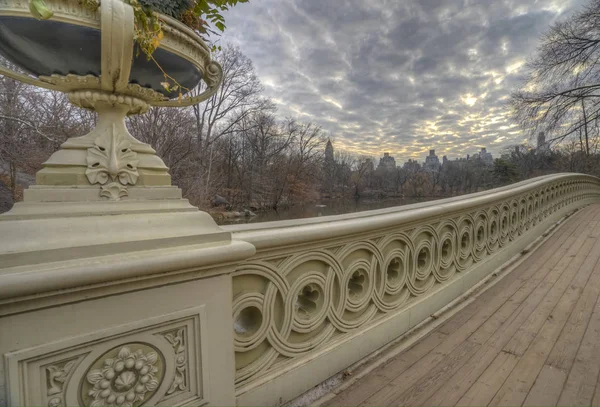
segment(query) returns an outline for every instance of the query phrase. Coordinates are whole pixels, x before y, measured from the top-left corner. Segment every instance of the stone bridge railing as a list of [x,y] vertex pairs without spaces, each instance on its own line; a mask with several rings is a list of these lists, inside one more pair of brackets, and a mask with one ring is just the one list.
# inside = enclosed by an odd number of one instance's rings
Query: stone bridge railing
[[36,185],[26,191],[25,200],[0,217],[0,406],[185,406],[278,405],[296,397],[396,339],[449,304],[525,248],[565,214],[600,199],[600,179],[574,173],[542,177],[490,191],[409,206],[337,216],[231,227],[218,227],[210,216],[191,206],[174,186],[131,186],[130,198],[112,202],[99,195],[96,186]]
[[528,245],[563,215],[600,197],[599,179],[581,175],[561,174],[542,177],[486,192],[402,207],[337,216],[231,227],[224,228],[232,232],[234,239],[249,242],[257,248],[256,255],[238,266],[233,276],[233,323],[238,405],[276,404],[291,399],[344,369],[407,331],[458,297]]

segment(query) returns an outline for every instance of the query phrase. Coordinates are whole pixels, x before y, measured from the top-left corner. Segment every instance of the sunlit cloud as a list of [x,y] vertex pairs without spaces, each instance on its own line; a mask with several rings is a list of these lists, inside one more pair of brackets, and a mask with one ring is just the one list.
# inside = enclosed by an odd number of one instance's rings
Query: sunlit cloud
[[469,106],[473,106],[477,101],[477,98],[469,94],[463,97],[462,98],[463,102]]
[[338,102],[331,98],[327,97],[322,97],[323,100],[328,103],[332,104],[340,109],[343,109],[343,106]]
[[506,67],[506,72],[509,74],[511,74],[518,71],[524,64],[524,61],[518,61]]

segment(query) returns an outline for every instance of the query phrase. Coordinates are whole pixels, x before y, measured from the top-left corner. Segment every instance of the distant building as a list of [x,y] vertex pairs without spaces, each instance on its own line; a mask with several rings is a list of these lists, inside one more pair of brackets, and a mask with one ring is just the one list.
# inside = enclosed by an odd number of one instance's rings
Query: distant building
[[550,152],[550,145],[546,141],[544,132],[540,132],[538,135],[537,140],[536,153],[539,154],[546,154]]
[[384,155],[380,160],[377,169],[391,170],[395,170],[396,168],[396,163],[395,158],[389,155],[389,153],[384,153]]
[[492,154],[487,152],[486,148],[481,148],[481,150],[479,154],[479,159],[485,163],[487,165],[493,165],[493,159]]
[[415,160],[409,159],[408,161],[404,163],[403,168],[405,170],[412,172],[417,172],[421,169],[421,165]]
[[423,168],[429,171],[437,171],[439,170],[441,166],[440,162],[438,158],[435,154],[435,150],[431,149],[428,156],[426,158]]
[[329,194],[333,193],[335,186],[335,179],[336,165],[334,155],[334,149],[331,140],[328,140],[325,150],[323,165],[323,171],[324,175],[322,183],[322,192]]
[[333,146],[330,139],[328,139],[325,150],[325,162],[334,162],[334,151]]
[[469,156],[467,154],[467,158],[457,158],[453,160],[448,160],[447,156],[443,156],[443,160],[442,167],[446,170],[450,169],[451,168],[461,168],[465,166],[468,162],[468,158]]

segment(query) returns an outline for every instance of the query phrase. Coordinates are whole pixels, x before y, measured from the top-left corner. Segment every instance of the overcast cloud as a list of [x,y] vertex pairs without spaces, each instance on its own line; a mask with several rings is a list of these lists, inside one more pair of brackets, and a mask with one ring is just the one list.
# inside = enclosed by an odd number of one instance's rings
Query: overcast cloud
[[385,150],[402,162],[409,158],[423,159],[429,149],[434,147],[438,156],[447,155],[451,158],[475,153],[480,147],[487,147],[496,157],[505,145],[524,142],[524,136],[509,121],[505,103],[510,93],[521,81],[526,60],[534,52],[540,36],[557,18],[563,18],[583,4],[583,0],[251,0],[246,4],[239,5],[226,15],[228,30],[221,40],[239,45],[244,53],[252,59],[267,94],[277,105],[279,114],[317,123],[332,136],[335,148],[343,148],[358,154],[381,156]]

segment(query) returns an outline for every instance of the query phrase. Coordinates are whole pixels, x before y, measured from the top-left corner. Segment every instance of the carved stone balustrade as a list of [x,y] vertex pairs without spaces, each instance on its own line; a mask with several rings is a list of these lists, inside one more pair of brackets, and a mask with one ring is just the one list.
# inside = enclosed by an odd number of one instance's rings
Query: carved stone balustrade
[[257,249],[256,256],[238,265],[233,276],[233,330],[236,365],[236,392],[238,405],[274,405],[293,398],[353,364],[412,328],[460,296],[522,250],[568,212],[598,200],[600,196],[600,179],[571,173],[537,178],[502,188],[475,194],[394,208],[328,217],[225,227],[236,239],[252,243]]

